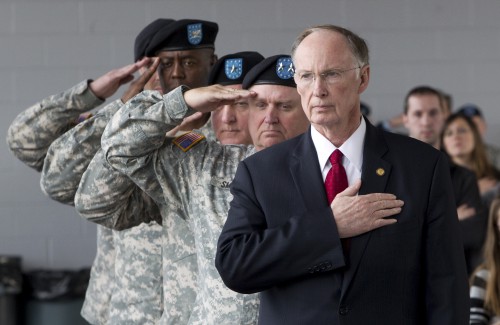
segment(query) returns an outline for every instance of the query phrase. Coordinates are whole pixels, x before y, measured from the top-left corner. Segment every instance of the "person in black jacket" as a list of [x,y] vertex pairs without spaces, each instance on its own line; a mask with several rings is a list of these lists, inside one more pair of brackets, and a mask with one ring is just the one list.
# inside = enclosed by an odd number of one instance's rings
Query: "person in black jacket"
[[[482,202],[475,174],[471,171],[454,163],[449,158],[450,171],[457,210],[463,241],[468,274],[470,275],[482,260],[482,248],[485,237],[487,218],[487,212]],[[440,133],[442,133],[446,117],[450,114],[445,109],[442,93],[436,89],[428,86],[417,86],[409,91],[405,98],[403,120],[410,137],[420,140],[436,148],[441,149]]]

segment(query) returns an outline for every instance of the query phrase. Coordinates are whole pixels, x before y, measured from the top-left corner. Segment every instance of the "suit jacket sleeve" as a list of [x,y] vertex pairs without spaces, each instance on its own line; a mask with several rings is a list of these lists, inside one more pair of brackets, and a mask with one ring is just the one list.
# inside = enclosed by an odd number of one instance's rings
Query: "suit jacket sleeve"
[[[286,216],[286,222],[277,226],[269,226],[266,217],[273,220],[273,216],[266,216],[255,194],[262,191],[261,187],[254,187],[254,180],[244,160],[239,166],[231,186],[233,197],[227,219],[219,239],[216,257],[216,266],[225,284],[233,290],[243,293],[252,293],[266,290],[272,287],[301,277],[310,276],[311,273],[332,271],[344,266],[345,262],[340,241],[332,213],[328,206],[320,207],[315,211],[307,211],[307,215],[299,212],[293,215]],[[271,200],[276,205],[281,203]],[[273,195],[267,191],[265,195]]]
[[442,156],[437,162],[433,175],[429,196],[429,201],[426,224],[424,233],[426,246],[425,251],[425,271],[426,275],[425,292],[425,298],[427,310],[427,324],[468,324],[469,301],[468,296],[468,285],[463,248],[453,195],[448,195],[452,187],[449,175],[449,168]]

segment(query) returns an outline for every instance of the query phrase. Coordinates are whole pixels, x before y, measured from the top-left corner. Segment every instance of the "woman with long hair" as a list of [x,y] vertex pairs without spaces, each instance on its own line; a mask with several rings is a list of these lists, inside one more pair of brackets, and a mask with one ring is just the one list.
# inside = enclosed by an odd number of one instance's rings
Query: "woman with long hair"
[[447,118],[441,136],[442,149],[448,154],[453,162],[458,165],[470,169],[475,173],[478,180],[478,184],[481,195],[488,208],[491,202],[496,195],[500,186],[500,173],[491,163],[487,155],[485,145],[477,128],[473,121],[468,117],[460,113],[454,113]]
[[476,270],[473,274],[471,280],[470,296],[471,300],[470,315],[470,324],[485,325],[489,324],[500,325],[500,198],[496,197],[492,202],[490,209],[488,221],[486,238],[484,248],[484,261]]

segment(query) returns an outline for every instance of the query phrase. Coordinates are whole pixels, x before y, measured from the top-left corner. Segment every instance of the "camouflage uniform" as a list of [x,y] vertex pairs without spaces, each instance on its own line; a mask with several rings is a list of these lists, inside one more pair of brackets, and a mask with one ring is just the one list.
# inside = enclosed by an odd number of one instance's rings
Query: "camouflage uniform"
[[114,246],[113,233],[110,229],[98,226],[97,229],[97,248],[95,257],[92,265],[89,283],[86,292],[84,303],[81,310],[82,317],[91,324],[107,324],[109,319],[109,309],[111,297],[115,290],[115,275],[114,268],[116,256],[116,250]]
[[[161,221],[158,208],[139,188],[132,186],[129,195],[143,206],[134,205],[131,209],[117,212],[122,213],[140,214],[144,209],[151,212],[142,220],[148,224],[141,224],[135,228],[120,232],[103,228],[99,230],[98,252],[93,267],[93,271],[82,314],[90,322],[98,324],[156,324],[162,314],[161,265],[161,226],[152,220]],[[100,138],[105,126],[111,117],[122,105],[121,100],[116,100],[102,109],[94,116],[73,128],[53,142],[48,151],[43,170],[41,182],[43,190],[54,199],[67,203],[72,202],[82,176],[93,157],[100,147]],[[110,237],[115,249],[114,255],[105,251],[99,251],[108,248]],[[108,295],[109,302],[105,303],[106,310],[101,304],[103,295]]]
[[73,87],[61,93],[46,98],[19,114],[10,125],[7,135],[7,143],[10,150],[16,157],[27,165],[39,171],[41,171],[46,153],[52,142],[69,129],[74,126],[73,122],[82,114],[91,110],[103,103],[103,100],[96,97],[88,87],[88,81],[83,81]]
[[127,175],[159,204],[165,216],[170,208],[180,201],[194,233],[198,265],[198,292],[193,312],[188,324],[209,324],[220,325],[253,324],[257,323],[258,305],[257,295],[243,295],[232,291],[223,284],[214,265],[217,240],[227,216],[231,198],[229,186],[240,160],[253,153],[253,147],[228,145],[223,146],[215,142],[202,140],[186,151],[181,150],[170,138],[165,138],[165,133],[179,123],[186,116],[193,113],[185,104],[182,93],[181,87],[163,96],[153,92],[144,92],[134,98],[115,115],[107,126],[102,139],[102,146],[108,163],[114,168]]
[[[197,288],[197,275],[198,271],[194,235],[188,224],[183,207],[179,201],[174,201],[172,196],[168,206],[163,209],[162,221],[164,229],[162,238],[163,270],[164,311],[159,324],[188,324],[196,298]],[[142,206],[141,200],[137,200],[135,195],[129,196],[131,186],[136,187],[128,177],[114,170],[108,165],[103,156],[103,152],[99,151],[92,160],[83,176],[78,190],[75,197],[75,205],[80,214],[89,220],[104,226],[119,230],[135,227],[142,222],[151,220],[145,207],[143,213],[123,213],[125,209]],[[214,138],[209,120],[200,131],[207,134],[207,138]]]
[[[29,166],[40,172],[44,166],[44,161],[50,146],[56,139],[74,126],[79,116],[101,105],[104,101],[95,96],[88,86],[89,81],[83,81],[71,88],[59,94],[48,97],[19,114],[12,123],[9,128],[7,136],[7,142],[10,149],[15,156]],[[114,272],[113,268],[115,256],[115,251],[112,238],[112,232],[106,228],[98,227],[97,232],[97,252],[91,272],[91,277],[82,313],[85,319],[93,324],[102,324],[107,322],[109,302],[114,286]],[[66,193],[65,197],[60,197],[63,203],[73,205],[73,193]]]
[[[113,231],[116,235],[133,233],[135,229],[139,228],[151,219],[147,212],[148,208],[140,206],[144,200],[134,194],[130,195],[130,189],[135,187],[128,177],[110,168],[103,158],[103,152],[99,151],[95,156],[82,177],[82,181],[75,197],[75,205],[82,216],[101,225],[115,229],[126,229],[119,231]],[[197,268],[192,232],[187,227],[187,222],[182,217],[183,211],[178,207],[170,206],[167,215],[162,220],[170,225],[172,220],[177,220],[181,223],[175,223],[173,230],[179,238],[175,242],[163,235],[162,248],[158,254],[163,256],[162,269],[152,276],[163,275],[164,310],[160,324],[183,324],[182,319],[189,318],[192,303],[186,303],[186,301],[194,301],[196,297],[196,278],[192,278],[193,268],[195,276]],[[141,280],[153,275],[143,272],[134,278],[123,274],[119,275],[120,263],[116,262],[117,277],[122,278],[124,282]],[[129,247],[122,252],[136,253],[137,248]],[[145,209],[140,213],[123,212],[131,209]],[[173,306],[179,297],[179,293],[183,294],[181,304]],[[176,277],[175,271],[180,269],[182,277]],[[157,239],[162,237],[161,229]],[[137,262],[140,271],[142,266]],[[147,299],[144,293],[142,293],[143,298]],[[174,282],[179,279],[179,283]],[[137,299],[135,294],[133,299]]]

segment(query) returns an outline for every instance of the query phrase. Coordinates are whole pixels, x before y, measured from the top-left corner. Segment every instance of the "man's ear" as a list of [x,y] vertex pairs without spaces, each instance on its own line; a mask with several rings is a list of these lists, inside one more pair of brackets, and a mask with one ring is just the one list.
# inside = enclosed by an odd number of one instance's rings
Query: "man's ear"
[[360,94],[364,92],[368,86],[369,81],[370,77],[370,67],[371,66],[367,65],[361,68],[360,83],[358,91],[359,95]]

